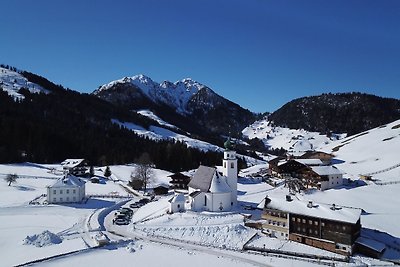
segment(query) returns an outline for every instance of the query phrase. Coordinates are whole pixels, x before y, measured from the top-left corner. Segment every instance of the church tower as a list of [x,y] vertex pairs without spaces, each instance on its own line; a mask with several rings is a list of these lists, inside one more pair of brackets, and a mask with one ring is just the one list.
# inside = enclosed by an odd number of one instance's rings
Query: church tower
[[228,139],[224,144],[225,149],[224,153],[223,164],[223,174],[226,178],[227,179],[227,183],[232,190],[231,196],[231,200],[232,206],[236,206],[237,202],[237,177],[238,171],[236,153],[233,149],[233,145],[229,137]]

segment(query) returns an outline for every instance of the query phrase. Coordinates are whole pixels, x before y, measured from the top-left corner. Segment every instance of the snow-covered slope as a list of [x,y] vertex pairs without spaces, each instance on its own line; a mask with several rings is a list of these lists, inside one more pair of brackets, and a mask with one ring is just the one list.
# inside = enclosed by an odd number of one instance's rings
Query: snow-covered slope
[[159,124],[163,126],[165,126],[173,129],[177,129],[179,128],[175,126],[167,122],[166,122],[153,113],[152,111],[148,110],[141,110],[137,111],[137,113],[143,116],[145,116],[155,121]]
[[323,147],[322,150],[334,154],[338,164],[336,165],[347,173],[357,179],[359,174],[372,174],[373,177],[385,180],[400,180],[400,159],[399,155],[400,147],[400,119],[393,122],[371,130],[333,142]]
[[0,67],[0,87],[15,99],[22,99],[25,97],[18,92],[21,88],[26,88],[32,93],[49,93],[49,91],[34,83],[29,82],[27,79],[20,74],[14,71],[4,68]]
[[155,82],[150,78],[142,74],[131,77],[126,77],[109,83],[102,86],[93,93],[96,95],[100,95],[104,92],[118,85],[132,85],[140,89],[148,98],[157,103],[163,103],[175,108],[179,113],[184,114],[190,113],[188,106],[193,97],[201,91],[206,91],[216,97],[220,97],[210,89],[204,85],[189,78],[173,83],[168,81],[164,81],[160,84]]
[[250,139],[257,138],[263,141],[266,146],[273,149],[278,149],[283,148],[291,153],[302,152],[309,150],[315,150],[322,146],[326,145],[332,142],[332,140],[338,140],[346,135],[334,135],[330,138],[317,132],[310,132],[303,129],[292,129],[281,127],[273,126],[273,122],[269,122],[267,118],[260,120],[245,128],[242,132],[244,136]]

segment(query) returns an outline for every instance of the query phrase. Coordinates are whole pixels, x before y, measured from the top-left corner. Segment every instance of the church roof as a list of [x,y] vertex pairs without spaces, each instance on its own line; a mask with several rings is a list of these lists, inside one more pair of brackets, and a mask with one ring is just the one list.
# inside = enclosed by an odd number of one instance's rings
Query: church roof
[[203,192],[208,192],[210,187],[211,183],[213,177],[216,172],[216,168],[212,167],[208,167],[206,166],[200,165],[198,169],[196,171],[193,177],[190,182],[189,181],[188,187],[192,188],[197,189]]
[[184,194],[180,193],[180,194],[175,195],[171,200],[170,202],[172,203],[181,202],[185,202],[185,198]]
[[211,183],[209,191],[213,193],[229,193],[232,191],[224,179],[217,174],[212,180]]

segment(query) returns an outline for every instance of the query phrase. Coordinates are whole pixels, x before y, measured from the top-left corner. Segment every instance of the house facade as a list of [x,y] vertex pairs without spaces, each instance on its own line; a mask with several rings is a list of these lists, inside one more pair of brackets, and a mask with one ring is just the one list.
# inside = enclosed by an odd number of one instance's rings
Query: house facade
[[171,188],[176,189],[182,189],[187,190],[188,188],[188,184],[190,181],[191,180],[190,177],[179,172],[168,176],[171,180],[170,179]]
[[[283,238],[309,245],[315,247],[344,255],[351,255],[354,251],[356,239],[360,236],[361,224],[360,219],[361,213],[361,209],[356,209],[341,207],[334,205],[319,204],[311,202],[306,202],[296,199],[292,199],[290,196],[282,199],[268,197],[261,203],[259,207],[263,207],[263,218],[276,223],[263,223],[263,232],[272,233],[279,238]],[[280,225],[276,225],[279,221]]]
[[87,163],[85,159],[65,159],[61,164],[62,167],[65,174],[70,174],[76,176],[84,176],[88,170]]
[[47,203],[68,203],[81,202],[85,197],[85,182],[79,178],[75,176],[71,175],[67,175],[59,180],[52,185],[47,187]]

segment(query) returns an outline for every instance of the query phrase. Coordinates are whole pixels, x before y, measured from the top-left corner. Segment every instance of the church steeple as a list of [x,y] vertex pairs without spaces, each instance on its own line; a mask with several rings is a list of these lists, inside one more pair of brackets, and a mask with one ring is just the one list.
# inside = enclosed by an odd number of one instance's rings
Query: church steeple
[[237,164],[236,152],[232,149],[234,149],[234,145],[230,138],[230,136],[224,144],[225,149],[224,153],[223,164],[223,174],[226,178],[229,186],[232,190],[231,197],[232,206],[235,206],[237,203],[237,175],[238,171]]

